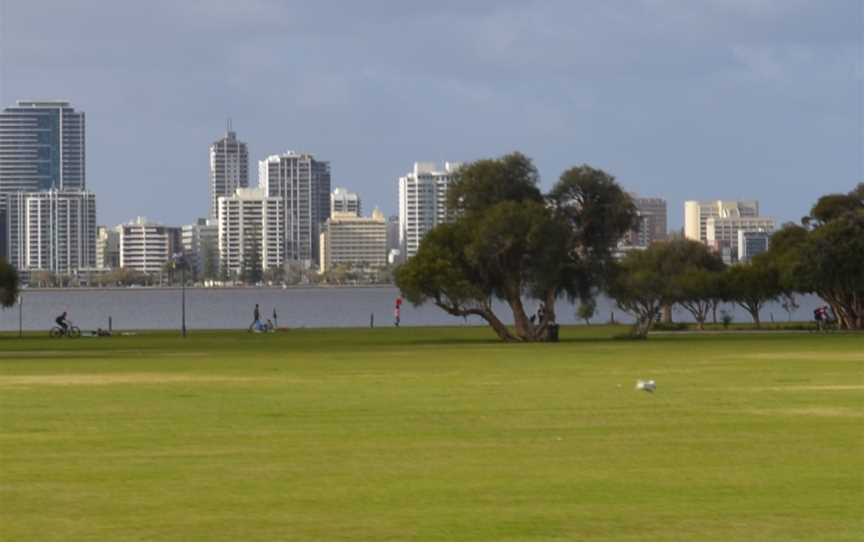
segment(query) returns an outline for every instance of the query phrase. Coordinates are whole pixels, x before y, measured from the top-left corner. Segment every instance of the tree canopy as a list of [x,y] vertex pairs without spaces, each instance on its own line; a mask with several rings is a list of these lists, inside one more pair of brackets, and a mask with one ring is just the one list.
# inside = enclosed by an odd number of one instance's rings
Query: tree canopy
[[[458,316],[476,315],[485,319],[502,340],[536,341],[545,339],[548,326],[555,323],[554,302],[561,297],[588,299],[604,279],[603,270],[608,268],[613,247],[635,220],[635,209],[630,199],[607,173],[585,166],[565,171],[551,193],[544,197],[538,186],[539,175],[531,160],[518,152],[495,159],[481,160],[464,166],[455,175],[447,194],[452,222],[437,227],[425,236],[416,255],[396,271],[396,282],[406,299],[416,305],[430,300],[448,313]],[[512,313],[514,326],[512,331],[492,309],[495,299],[505,302]],[[526,302],[540,302],[545,309],[537,322],[527,316]]]
[[813,207],[809,216],[804,218],[802,226],[787,225],[772,236],[770,250],[766,255],[777,271],[781,288],[785,291],[795,291],[816,294],[830,304],[842,328],[849,329],[864,329],[864,182],[847,194],[831,194],[821,197]]
[[17,301],[19,293],[20,283],[17,271],[13,266],[4,260],[0,258],[0,304],[5,308],[13,306]]

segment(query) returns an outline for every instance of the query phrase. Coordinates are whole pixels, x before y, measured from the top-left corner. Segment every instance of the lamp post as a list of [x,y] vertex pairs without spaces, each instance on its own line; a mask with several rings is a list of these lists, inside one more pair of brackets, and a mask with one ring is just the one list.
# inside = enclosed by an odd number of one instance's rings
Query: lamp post
[[181,333],[184,338],[187,336],[186,317],[185,279],[186,263],[185,259],[182,253],[175,253],[172,258],[172,269],[176,271],[179,264],[181,272]]

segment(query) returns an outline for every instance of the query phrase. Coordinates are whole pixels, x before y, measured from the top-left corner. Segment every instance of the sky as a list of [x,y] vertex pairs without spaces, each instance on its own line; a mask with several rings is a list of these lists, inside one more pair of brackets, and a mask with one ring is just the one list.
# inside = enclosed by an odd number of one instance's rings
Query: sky
[[360,193],[366,212],[378,205],[387,215],[397,212],[397,178],[411,170],[415,161],[469,161],[519,150],[533,159],[548,190],[566,168],[586,163],[611,173],[627,191],[668,200],[670,230],[682,227],[685,199],[759,199],[762,214],[796,222],[822,193],[849,191],[864,175],[864,0],[439,0],[435,2],[408,0],[181,0],[0,0],[0,105],[9,106],[19,99],[65,99],[87,114],[87,184],[97,197],[99,223],[113,225],[141,215],[172,225],[190,223],[208,210],[208,146],[223,135],[228,117],[240,139],[249,143],[251,184],[257,184],[257,160],[288,150],[306,151],[331,163],[333,184]]

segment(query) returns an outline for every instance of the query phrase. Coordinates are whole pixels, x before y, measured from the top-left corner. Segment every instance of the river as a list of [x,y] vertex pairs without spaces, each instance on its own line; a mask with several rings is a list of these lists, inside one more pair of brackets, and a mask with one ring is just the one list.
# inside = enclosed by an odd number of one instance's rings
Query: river
[[[188,329],[240,329],[250,326],[254,304],[260,304],[262,318],[271,318],[275,308],[279,327],[368,327],[372,315],[376,326],[393,326],[393,308],[399,291],[393,287],[328,287],[296,288],[186,288],[186,316]],[[144,330],[179,329],[181,321],[181,290],[177,288],[126,288],[122,289],[24,289],[22,295],[23,304],[0,311],[0,330],[10,331],[19,329],[19,315],[24,330],[48,330],[61,312],[67,311],[69,319],[83,330],[107,328],[110,317],[115,330]],[[481,325],[482,321],[476,317],[465,319],[452,317],[430,303],[416,308],[407,303],[402,306],[401,319],[404,326],[454,325]],[[595,322],[608,322],[614,313],[615,321],[631,322],[632,318],[614,306],[610,300],[600,297]],[[796,320],[810,320],[813,309],[821,302],[816,296],[801,296],[799,300],[800,308],[791,316]],[[575,306],[560,300],[556,307],[559,324],[582,323],[575,318]],[[764,321],[788,319],[787,313],[775,302],[763,309],[762,316]],[[739,323],[750,321],[749,315],[740,308],[724,305]],[[677,307],[672,314],[677,321],[693,321],[688,312]],[[507,308],[499,305],[497,313],[506,321],[511,321]],[[528,303],[528,308],[536,308],[534,303]]]

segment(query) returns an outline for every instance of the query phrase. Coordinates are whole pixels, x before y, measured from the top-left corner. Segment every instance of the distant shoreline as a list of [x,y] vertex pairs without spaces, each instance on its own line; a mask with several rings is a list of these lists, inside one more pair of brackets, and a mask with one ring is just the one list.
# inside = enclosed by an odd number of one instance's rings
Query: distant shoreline
[[[396,285],[388,284],[360,285],[309,285],[265,286],[216,286],[212,287],[200,286],[186,286],[185,290],[230,291],[251,291],[274,290],[313,290],[317,289],[328,290],[355,289],[397,289]],[[184,289],[180,286],[155,286],[91,287],[27,287],[21,288],[21,293],[31,292],[104,291],[179,291]]]

